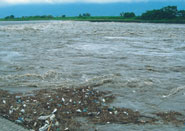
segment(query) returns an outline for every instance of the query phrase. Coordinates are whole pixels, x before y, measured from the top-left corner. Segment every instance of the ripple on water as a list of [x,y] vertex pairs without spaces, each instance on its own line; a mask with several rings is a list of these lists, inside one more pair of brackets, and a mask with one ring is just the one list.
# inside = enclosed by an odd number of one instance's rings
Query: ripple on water
[[[185,85],[185,59],[184,50],[185,52],[184,42],[185,26],[174,24],[158,24],[124,23],[94,23],[88,22],[58,21],[51,21],[49,22],[12,22],[5,24],[0,23],[0,44],[0,87],[9,88],[40,88],[88,86],[92,86],[104,90],[109,90],[120,97],[113,103],[117,106],[126,106],[136,110],[140,110],[143,112],[149,112],[157,110],[162,111],[169,109],[183,111],[184,99],[184,90],[179,90],[164,101],[162,95],[168,95],[169,91]],[[150,127],[146,124],[145,129],[158,130],[178,129],[174,126],[171,128],[161,125],[157,127]],[[132,126],[127,125],[126,129],[133,129]],[[141,130],[143,129],[140,125],[137,129]],[[159,102],[164,102],[160,106]]]

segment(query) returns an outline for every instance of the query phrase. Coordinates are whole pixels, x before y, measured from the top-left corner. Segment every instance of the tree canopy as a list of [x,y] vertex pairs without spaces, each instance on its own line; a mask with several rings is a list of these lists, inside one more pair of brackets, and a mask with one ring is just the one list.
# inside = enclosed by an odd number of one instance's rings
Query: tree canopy
[[185,13],[185,12],[184,10],[178,11],[177,6],[168,6],[161,8],[162,9],[148,11],[142,14],[141,17],[143,19],[153,20],[168,19],[174,19],[180,17],[184,17]]
[[135,13],[131,12],[124,12],[126,13],[123,12],[119,14],[121,15],[120,16],[124,17],[125,18],[132,18],[136,16]]

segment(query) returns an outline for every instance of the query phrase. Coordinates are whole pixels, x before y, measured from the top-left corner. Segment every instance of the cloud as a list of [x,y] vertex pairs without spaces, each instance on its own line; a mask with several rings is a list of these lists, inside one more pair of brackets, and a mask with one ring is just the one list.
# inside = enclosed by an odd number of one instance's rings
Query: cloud
[[[158,2],[156,1],[161,2],[170,2],[174,1],[177,2],[177,0],[0,0],[0,6],[6,5],[10,5],[25,4],[51,4],[66,3],[101,3],[99,4],[104,3],[113,3],[122,2],[126,3],[139,2]],[[178,0],[178,2],[185,2],[185,0]]]
[[75,3],[79,2],[84,3],[109,3],[124,2],[142,2],[140,1],[145,2],[149,0],[0,0],[0,4],[23,4],[38,3]]

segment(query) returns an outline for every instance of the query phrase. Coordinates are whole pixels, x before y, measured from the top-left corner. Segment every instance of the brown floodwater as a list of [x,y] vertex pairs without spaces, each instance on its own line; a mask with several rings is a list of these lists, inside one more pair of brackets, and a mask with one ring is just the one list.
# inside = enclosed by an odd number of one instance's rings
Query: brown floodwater
[[[69,87],[92,86],[101,90],[109,90],[116,96],[116,100],[109,106],[123,107],[130,108],[136,111],[147,114],[154,112],[177,111],[185,114],[185,37],[185,26],[178,24],[164,24],[130,23],[121,23],[107,22],[107,23],[63,21],[44,21],[34,22],[0,22],[0,89],[6,89],[12,92],[23,92],[43,88]],[[156,131],[161,130],[166,130],[170,131],[179,130],[185,130],[185,127],[177,127],[174,125],[166,125],[162,124],[154,125],[141,125],[143,126],[129,124],[123,125],[107,124],[109,125],[100,125],[96,127],[100,130],[131,130],[135,131],[152,130]]]

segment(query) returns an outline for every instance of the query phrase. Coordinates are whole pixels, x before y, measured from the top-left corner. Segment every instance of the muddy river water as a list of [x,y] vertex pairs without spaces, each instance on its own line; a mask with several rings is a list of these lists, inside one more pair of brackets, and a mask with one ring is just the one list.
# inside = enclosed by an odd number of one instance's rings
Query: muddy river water
[[[158,24],[136,23],[116,23],[112,22],[108,23],[61,21],[44,21],[40,22],[0,22],[0,88],[9,90],[13,92],[44,88],[69,87],[77,87],[86,85],[93,86],[101,90],[109,90],[116,95],[116,99],[110,106],[131,108],[131,109],[140,111],[142,113],[149,114],[152,112],[160,112],[173,110],[185,114],[185,26],[182,24]],[[131,130],[135,131],[140,130],[155,130],[153,131],[164,130],[170,131],[177,130],[185,130],[185,127],[177,127],[174,125],[165,125],[161,124],[157,125],[116,125],[111,124],[107,125],[98,125],[99,130]]]

